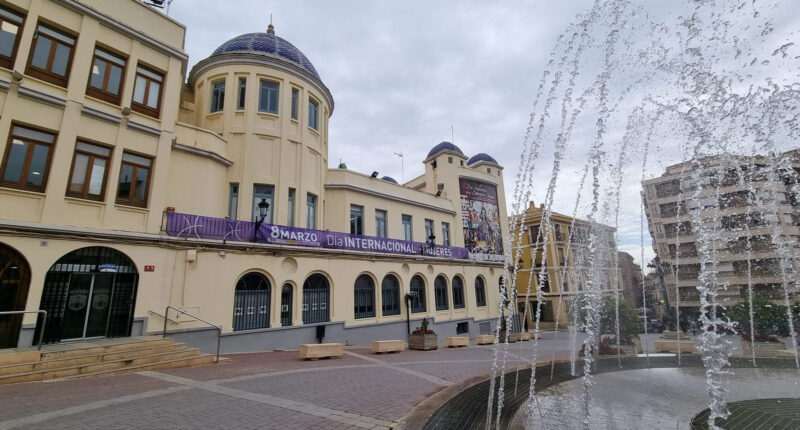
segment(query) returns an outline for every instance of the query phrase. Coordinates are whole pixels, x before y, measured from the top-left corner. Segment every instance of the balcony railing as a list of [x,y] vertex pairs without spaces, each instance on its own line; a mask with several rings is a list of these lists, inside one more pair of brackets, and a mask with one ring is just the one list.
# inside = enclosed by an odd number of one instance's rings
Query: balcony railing
[[438,245],[401,240],[358,235],[269,224],[259,224],[252,222],[171,212],[166,212],[166,233],[171,236],[198,239],[205,239],[240,242],[250,242],[276,244],[388,254],[415,255],[451,259],[468,259],[472,258],[467,248]]

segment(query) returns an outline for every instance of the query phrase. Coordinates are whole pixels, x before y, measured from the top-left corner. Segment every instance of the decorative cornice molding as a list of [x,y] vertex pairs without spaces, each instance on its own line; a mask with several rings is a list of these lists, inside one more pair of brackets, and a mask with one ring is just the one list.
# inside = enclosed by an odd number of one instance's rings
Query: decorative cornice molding
[[188,54],[180,50],[170,46],[114,19],[92,8],[74,0],[55,0],[59,3],[77,12],[91,17],[99,21],[117,31],[142,42],[150,47],[168,55],[180,58],[184,63],[184,68],[189,59]]
[[418,202],[413,200],[382,193],[348,184],[325,184],[325,189],[339,190],[343,190],[357,192],[399,202],[429,209],[455,216],[457,212],[447,209],[424,203]]
[[81,110],[81,113],[86,116],[117,125],[121,123],[123,117],[115,115],[84,105]]
[[18,94],[23,97],[28,98],[32,100],[58,107],[63,109],[66,105],[66,100],[43,92],[26,87],[20,86],[18,90]]
[[183,144],[177,142],[177,140],[173,140],[172,147],[173,149],[209,158],[212,160],[224,165],[229,166],[233,165],[233,161],[223,157],[211,151],[206,150]]
[[127,122],[127,127],[133,130],[156,137],[160,137],[162,133],[159,129],[152,127],[133,121],[129,119]]

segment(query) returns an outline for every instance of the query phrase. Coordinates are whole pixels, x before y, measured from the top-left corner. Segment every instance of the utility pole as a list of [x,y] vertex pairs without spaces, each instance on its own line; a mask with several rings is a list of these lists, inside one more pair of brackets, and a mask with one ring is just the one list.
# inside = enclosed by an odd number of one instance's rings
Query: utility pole
[[394,154],[401,158],[401,185],[404,184],[404,156],[402,152],[395,152]]

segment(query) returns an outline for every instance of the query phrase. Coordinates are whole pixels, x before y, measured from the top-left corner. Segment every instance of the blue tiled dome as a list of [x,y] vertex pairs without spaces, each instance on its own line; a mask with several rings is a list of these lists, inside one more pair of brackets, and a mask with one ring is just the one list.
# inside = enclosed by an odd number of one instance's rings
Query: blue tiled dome
[[380,179],[387,182],[390,182],[395,184],[399,183],[393,178],[388,176],[384,176]]
[[301,67],[320,80],[320,77],[313,65],[309,60],[302,52],[289,42],[273,33],[250,33],[241,35],[229,40],[221,45],[212,53],[210,57],[231,53],[241,53],[258,54],[276,57],[289,61]]
[[499,163],[492,157],[485,153],[478,153],[473,156],[467,161],[467,165],[471,165],[482,161],[491,163],[499,165]]
[[447,141],[443,141],[432,148],[429,152],[427,158],[429,158],[435,155],[440,152],[448,150],[452,151],[464,156],[463,152],[455,145]]

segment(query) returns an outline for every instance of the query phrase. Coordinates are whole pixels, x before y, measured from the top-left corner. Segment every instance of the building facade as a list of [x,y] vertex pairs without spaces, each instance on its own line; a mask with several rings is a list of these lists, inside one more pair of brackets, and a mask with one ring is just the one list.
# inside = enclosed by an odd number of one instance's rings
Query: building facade
[[519,223],[523,232],[516,231],[511,234],[520,241],[514,245],[517,250],[518,260],[515,286],[517,310],[525,327],[532,328],[536,319],[537,297],[537,281],[544,265],[544,281],[541,286],[542,298],[540,321],[540,328],[563,328],[572,322],[573,303],[583,295],[590,278],[597,275],[603,296],[614,295],[617,276],[615,269],[616,257],[615,228],[600,224],[594,224],[597,238],[598,255],[601,260],[595,264],[589,265],[589,243],[592,225],[589,221],[553,212],[550,216],[550,229],[546,228],[545,210],[544,205],[536,207],[532,201]]
[[376,339],[400,338],[424,317],[443,335],[490,332],[497,317],[503,232],[508,230],[501,165],[484,153],[468,158],[449,141],[435,146],[424,160],[425,174],[402,185],[388,177],[328,168],[328,126],[335,99],[306,55],[273,31],[243,34],[225,42],[186,73],[185,26],[136,1],[66,0],[0,0],[0,135],[9,136],[0,141],[0,277],[3,281],[2,310],[47,310],[46,325],[33,314],[0,320],[1,347],[28,346],[40,329],[48,342],[160,332],[164,326],[177,337],[203,347],[215,344],[215,329],[187,315],[165,310],[169,305],[222,327],[224,352],[288,348],[319,340],[361,343]]
[[704,228],[708,234],[705,243],[717,262],[714,268],[717,280],[722,287],[717,300],[722,306],[730,306],[748,298],[751,286],[755,297],[780,302],[784,300],[784,282],[789,279],[787,286],[791,297],[797,295],[796,268],[786,267],[784,279],[781,269],[781,257],[775,245],[784,242],[789,244],[784,258],[792,267],[797,251],[796,242],[800,232],[800,219],[797,213],[797,173],[800,169],[800,159],[796,150],[777,155],[778,165],[761,156],[716,156],[669,166],[661,176],[643,181],[643,198],[650,232],[671,313],[678,304],[682,309],[682,317],[696,314],[701,304],[698,287],[702,259],[700,238]]

